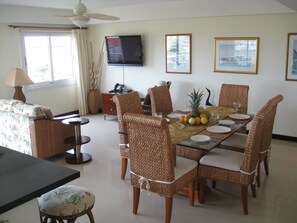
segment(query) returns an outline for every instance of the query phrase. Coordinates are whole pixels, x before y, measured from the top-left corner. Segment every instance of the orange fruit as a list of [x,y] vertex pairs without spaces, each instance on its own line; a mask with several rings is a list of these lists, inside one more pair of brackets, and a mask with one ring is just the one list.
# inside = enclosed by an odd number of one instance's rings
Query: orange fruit
[[196,126],[197,125],[201,124],[201,118],[200,117],[196,117],[195,122]]
[[185,116],[183,115],[181,116],[180,117],[180,122],[182,122],[183,123],[185,119]]

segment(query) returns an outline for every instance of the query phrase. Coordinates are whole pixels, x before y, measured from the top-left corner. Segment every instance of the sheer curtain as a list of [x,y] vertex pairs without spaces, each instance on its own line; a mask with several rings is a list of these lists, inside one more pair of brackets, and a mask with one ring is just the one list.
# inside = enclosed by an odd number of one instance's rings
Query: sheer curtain
[[77,83],[78,102],[79,110],[79,114],[82,115],[88,114],[87,96],[88,88],[88,75],[89,77],[88,70],[88,49],[86,35],[86,30],[82,29],[78,29],[76,30],[72,30],[72,34],[74,41],[74,51],[75,57],[74,61],[75,67],[74,67]]

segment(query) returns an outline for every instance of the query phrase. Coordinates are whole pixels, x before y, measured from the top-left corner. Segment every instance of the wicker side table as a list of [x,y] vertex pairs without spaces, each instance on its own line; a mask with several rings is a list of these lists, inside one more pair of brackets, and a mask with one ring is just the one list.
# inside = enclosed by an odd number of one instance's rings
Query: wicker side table
[[63,124],[72,125],[74,125],[75,131],[75,135],[67,138],[66,137],[64,141],[66,144],[70,144],[76,147],[74,149],[74,154],[69,154],[65,159],[67,163],[74,164],[81,164],[86,163],[92,160],[92,156],[90,154],[86,153],[81,153],[81,145],[88,143],[91,140],[90,137],[81,135],[81,125],[83,125],[89,123],[89,120],[85,118],[70,118],[62,121]]

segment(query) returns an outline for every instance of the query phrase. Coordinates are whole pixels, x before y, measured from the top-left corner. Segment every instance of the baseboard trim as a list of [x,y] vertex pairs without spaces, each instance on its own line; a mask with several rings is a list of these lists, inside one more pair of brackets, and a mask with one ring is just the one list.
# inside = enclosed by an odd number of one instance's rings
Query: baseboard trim
[[53,116],[55,117],[58,117],[70,115],[75,114],[79,114],[79,110],[74,110],[76,111],[73,111],[61,114],[57,115]]
[[273,134],[272,137],[274,139],[276,139],[288,141],[297,142],[297,137],[287,136],[275,134]]

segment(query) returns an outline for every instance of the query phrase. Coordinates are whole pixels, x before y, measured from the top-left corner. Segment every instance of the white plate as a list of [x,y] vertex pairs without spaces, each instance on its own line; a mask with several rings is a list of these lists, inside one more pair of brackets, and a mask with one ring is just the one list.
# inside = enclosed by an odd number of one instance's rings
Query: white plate
[[167,115],[168,118],[177,119],[181,118],[179,117],[185,114],[173,113],[171,113]]
[[243,114],[233,114],[229,115],[230,118],[242,120],[248,119],[251,117],[249,115]]
[[224,125],[228,125],[226,126],[231,125],[235,124],[235,122],[231,120],[219,120],[219,124]]
[[194,135],[193,137],[192,135],[190,139],[197,142],[206,142],[210,140],[210,137],[206,135]]
[[166,118],[164,119],[168,122],[170,122],[170,119]]
[[211,126],[207,128],[207,131],[214,133],[227,133],[231,131],[232,130],[228,127],[222,126]]

